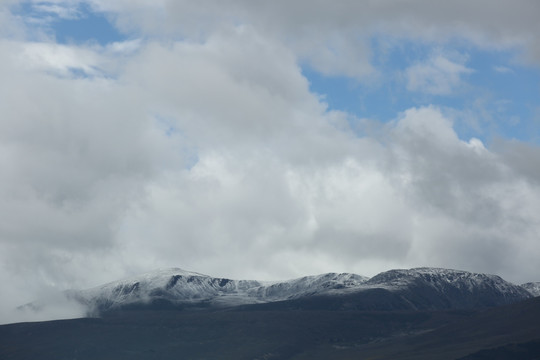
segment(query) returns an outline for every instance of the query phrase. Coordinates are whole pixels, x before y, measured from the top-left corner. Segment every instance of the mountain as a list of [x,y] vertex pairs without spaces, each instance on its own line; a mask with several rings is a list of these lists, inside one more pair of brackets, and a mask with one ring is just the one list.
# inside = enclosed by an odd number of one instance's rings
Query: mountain
[[523,284],[522,283],[521,287],[528,291],[532,296],[536,297],[540,296],[540,282],[531,282]]
[[66,296],[88,307],[91,313],[101,312],[126,307],[150,305],[157,307],[178,306],[195,308],[206,307],[226,307],[288,300],[311,296],[345,292],[349,289],[358,289],[368,278],[359,275],[343,273],[341,274],[333,273],[311,276],[280,282],[268,282],[252,280],[233,280],[225,278],[217,278],[194,272],[187,271],[177,268],[160,270],[123,280],[114,282],[86,290],[66,292]]
[[[176,268],[149,273],[85,290],[66,291],[65,296],[86,307],[90,316],[119,309],[149,307],[156,309],[175,308],[179,309],[224,308],[237,306],[256,305],[267,308],[280,309],[296,309],[369,310],[387,311],[398,310],[429,310],[482,308],[513,303],[532,297],[530,291],[508,282],[497,276],[437,268],[418,268],[406,270],[392,270],[381,273],[371,278],[349,273],[330,273],[278,282],[267,282],[252,280],[235,280],[215,277]],[[44,307],[46,303],[35,302],[29,307],[38,309]]]
[[392,270],[378,274],[365,283],[364,287],[370,286],[384,288],[394,292],[409,300],[413,309],[461,309],[496,306],[514,303],[531,297],[530,293],[521,287],[508,282],[495,275],[476,273],[438,268],[418,268],[407,270]]
[[[64,359],[208,359],[344,359],[360,358],[404,360],[440,359],[538,359],[540,308],[540,297],[533,297],[528,286],[523,287],[512,284],[494,275],[436,268],[417,268],[404,270],[390,270],[369,278],[358,275],[331,273],[278,282],[218,278],[179,269],[160,270],[85,290],[70,290],[63,295],[89,308],[89,313],[100,317],[0,325],[0,359],[13,360],[38,358],[43,360]],[[43,300],[27,306],[36,309],[47,304]]]

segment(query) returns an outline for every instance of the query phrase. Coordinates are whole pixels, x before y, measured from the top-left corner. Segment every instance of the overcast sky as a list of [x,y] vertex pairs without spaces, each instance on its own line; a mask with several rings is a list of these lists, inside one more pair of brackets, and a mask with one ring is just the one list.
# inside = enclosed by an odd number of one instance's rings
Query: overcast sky
[[429,0],[359,1],[82,0],[30,1],[0,0],[0,280],[2,287],[0,322],[5,320],[14,306],[64,289],[88,287],[159,268],[178,267],[215,276],[267,280],[330,272],[352,272],[368,276],[393,268],[436,266],[497,274],[516,283],[540,280],[540,2],[533,0],[433,1]]

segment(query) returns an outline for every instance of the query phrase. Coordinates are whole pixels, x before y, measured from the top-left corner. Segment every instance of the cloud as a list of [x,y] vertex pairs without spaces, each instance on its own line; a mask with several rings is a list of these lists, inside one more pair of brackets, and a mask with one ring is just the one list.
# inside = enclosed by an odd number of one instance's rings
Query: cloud
[[423,63],[416,64],[409,67],[405,70],[405,75],[407,83],[407,89],[411,91],[421,92],[433,95],[450,95],[458,88],[462,85],[462,76],[473,72],[473,70],[465,66],[461,63],[453,61],[449,59],[441,54],[434,54],[428,60]]
[[[530,230],[536,227],[536,221],[531,217],[538,205],[538,187],[516,173],[513,164],[500,154],[487,150],[478,139],[472,139],[468,142],[460,141],[444,119],[435,108],[408,110],[396,129],[400,135],[396,151],[402,159],[399,179],[406,179],[402,193],[407,194],[422,224],[417,227],[418,232],[415,241],[419,243],[416,251],[431,255],[425,258],[444,263],[449,259],[461,267],[469,267],[473,264],[496,265],[501,273],[514,266],[516,271],[521,266],[528,267],[524,249],[532,250]],[[434,122],[430,130],[436,130],[442,137],[437,138],[424,129],[426,123],[417,121],[419,117]],[[511,264],[518,258],[522,258],[521,265]],[[515,143],[506,145],[518,152]],[[411,137],[410,124],[415,131]],[[529,149],[537,154],[539,149]],[[400,125],[404,123],[408,125],[403,129]],[[402,136],[404,130],[408,136]],[[516,275],[506,275],[511,278]]]
[[25,31],[23,23],[12,14],[9,7],[16,3],[16,0],[0,0],[0,37],[5,38],[22,37]]
[[50,43],[29,43],[24,45],[24,50],[20,56],[22,61],[27,64],[31,68],[53,72],[61,76],[68,76],[79,73],[85,76],[96,76],[103,75],[100,69],[100,63],[99,54],[93,51],[86,49],[67,46]]
[[[514,141],[485,146],[478,138],[462,139],[456,134],[452,112],[433,106],[409,107],[386,125],[363,119],[373,131],[349,126],[361,122],[345,112],[331,111],[318,94],[313,94],[300,66],[307,62],[325,74],[363,78],[373,71],[365,38],[354,36],[370,29],[440,41],[455,21],[471,25],[462,31],[473,40],[476,33],[503,47],[521,43],[536,24],[505,19],[488,7],[483,14],[475,5],[461,5],[472,13],[458,12],[448,3],[437,8],[430,2],[413,2],[427,7],[420,14],[404,6],[410,3],[334,4],[291,2],[287,11],[270,2],[259,8],[248,2],[162,2],[131,1],[91,2],[95,8],[115,15],[119,28],[139,34],[138,40],[101,46],[67,45],[10,38],[0,40],[0,99],[0,253],[0,278],[10,296],[2,300],[2,309],[11,308],[57,290],[87,287],[159,267],[177,266],[213,275],[241,278],[278,279],[328,271],[346,271],[369,275],[391,268],[431,265],[494,273],[519,282],[536,280],[539,226],[540,176],[534,159],[540,158],[539,148]],[[440,52],[409,69],[413,90],[435,94],[452,93],[470,71],[461,59]],[[492,32],[490,23],[500,17],[505,26]],[[524,2],[529,11],[537,5]],[[508,13],[522,13],[518,6]]]
[[81,12],[78,10],[79,2],[67,1],[42,1],[36,2],[32,5],[33,10],[37,12],[46,13],[51,14],[61,19],[65,19],[72,20],[79,18],[81,16]]
[[497,66],[493,67],[493,69],[495,72],[502,73],[502,74],[513,73],[514,71],[510,68],[503,66]]
[[53,289],[49,289],[50,293],[45,291],[41,292],[39,301],[24,305],[18,304],[13,304],[9,307],[4,306],[0,307],[0,324],[5,324],[18,322],[39,321],[45,321],[65,319],[73,319],[87,316],[88,310],[86,307],[67,297],[63,294]]
[[225,26],[247,25],[256,27],[266,38],[271,37],[287,44],[310,65],[328,75],[343,75],[364,78],[373,72],[370,62],[369,40],[372,36],[386,35],[400,39],[415,39],[440,44],[457,39],[464,39],[483,49],[523,49],[526,59],[538,63],[540,43],[535,35],[540,31],[536,15],[540,6],[536,1],[523,0],[518,2],[507,0],[501,1],[495,6],[488,0],[472,2],[462,0],[438,5],[427,0],[362,2],[346,1],[339,4],[301,0],[289,1],[286,6],[277,2],[257,3],[246,1],[234,1],[226,4],[220,1],[208,0],[198,2],[163,0],[153,2],[116,0],[112,1],[92,0],[91,3],[96,10],[113,14],[120,29],[128,33],[176,36],[202,41]]
[[[4,100],[0,106],[0,164],[4,170],[0,176],[2,205],[0,209],[3,220],[0,226],[2,270],[18,274],[12,281],[21,281],[41,271],[62,289],[79,276],[88,278],[90,274],[84,270],[85,258],[108,251],[115,246],[114,225],[133,197],[142,191],[145,182],[155,173],[157,162],[177,158],[175,140],[156,128],[142,103],[137,87],[128,88],[113,80],[103,79],[60,77],[44,68],[30,68],[20,60],[25,47],[12,42],[2,42],[0,51],[4,54],[0,70],[6,85],[0,91]],[[60,273],[65,280],[59,282]]]
[[324,271],[354,271],[370,275],[389,266],[400,267],[418,264],[442,266],[503,274],[511,280],[525,277],[534,262],[534,232],[537,225],[532,217],[538,204],[538,187],[524,182],[500,156],[487,150],[478,139],[461,141],[452,129],[452,123],[435,107],[407,110],[381,139],[351,139],[351,148],[345,148],[342,157],[327,163],[294,163],[289,155],[279,152],[231,151],[226,155],[202,152],[195,167],[150,185],[146,199],[130,211],[123,220],[119,237],[124,239],[129,257],[138,258],[142,252],[148,269],[163,264],[181,263],[189,268],[202,267],[212,274],[241,277],[248,268],[252,276],[266,278]]
[[539,62],[540,44],[535,35],[540,30],[534,15],[539,11],[539,5],[533,1],[521,0],[517,6],[515,1],[503,0],[495,7],[487,0],[478,1],[473,4],[466,1],[456,1],[446,4],[434,4],[425,0],[418,0],[396,3],[387,1],[371,2],[343,2],[338,5],[329,3],[298,0],[288,2],[286,6],[276,3],[257,4],[242,0],[225,3],[213,0],[207,0],[198,2],[163,0],[157,1],[89,0],[84,2],[78,1],[60,1],[38,2],[33,6],[41,6],[58,14],[74,17],[82,4],[88,4],[91,9],[104,13],[123,32],[132,36],[184,38],[201,43],[224,28],[246,25],[255,27],[265,38],[272,38],[287,45],[306,64],[328,76],[351,76],[361,80],[376,73],[371,61],[370,41],[375,36],[389,36],[396,39],[414,39],[437,45],[443,45],[455,39],[468,41],[478,47],[486,49],[521,49],[524,55],[522,60]]

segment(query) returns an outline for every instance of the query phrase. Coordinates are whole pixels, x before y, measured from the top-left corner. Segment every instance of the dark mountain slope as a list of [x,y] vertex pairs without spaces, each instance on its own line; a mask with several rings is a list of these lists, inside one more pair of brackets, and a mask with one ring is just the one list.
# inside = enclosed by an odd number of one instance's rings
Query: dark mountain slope
[[540,359],[540,339],[523,343],[511,344],[491,349],[483,350],[459,359],[460,360],[536,360]]
[[[107,317],[96,319],[82,319],[32,323],[25,323],[0,326],[0,359],[7,360],[32,359],[50,360],[63,359],[109,359],[113,360],[134,359],[288,359],[297,357],[321,347],[336,355],[329,358],[339,359],[341,348],[357,343],[362,344],[404,333],[422,331],[428,323],[440,326],[464,314],[435,314],[416,312],[397,313],[387,312],[309,311],[160,311],[136,310],[111,313]],[[314,360],[322,357],[309,355]]]
[[31,359],[116,359],[356,359],[360,358],[401,360],[408,359],[457,359],[482,350],[514,343],[524,343],[540,338],[540,297],[519,303],[485,310],[380,312],[374,311],[272,310],[265,310],[255,306],[239,309],[203,311],[141,310],[111,312],[104,318],[15,324],[0,326],[0,358],[8,360]]
[[456,359],[482,350],[514,343],[521,343],[540,339],[540,298],[536,297],[519,303],[474,312],[456,321],[441,327],[434,326],[432,330],[419,334],[407,335],[395,340],[357,346],[352,353],[356,354],[360,353],[364,356],[370,356],[374,359],[394,359],[398,360],[415,359]]

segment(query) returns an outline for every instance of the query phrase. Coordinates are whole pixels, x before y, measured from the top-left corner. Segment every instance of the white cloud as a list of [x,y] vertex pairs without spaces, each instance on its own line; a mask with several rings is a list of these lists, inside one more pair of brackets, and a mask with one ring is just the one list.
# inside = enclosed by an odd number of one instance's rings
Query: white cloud
[[93,76],[100,75],[101,72],[99,68],[101,61],[99,54],[88,49],[74,47],[49,43],[28,43],[23,46],[24,48],[20,56],[20,61],[26,63],[28,67],[39,70],[50,71],[61,76],[70,76],[74,71],[78,71],[87,76]]
[[496,72],[504,74],[511,73],[515,72],[510,68],[503,66],[496,66],[492,69]]
[[27,70],[32,71],[45,72],[60,77],[94,77],[105,78],[111,76],[115,76],[125,60],[127,56],[133,55],[141,46],[141,41],[137,39],[120,42],[116,42],[109,44],[105,47],[93,46],[71,46],[53,43],[54,42],[30,42],[22,43],[12,42],[13,50],[11,57]]
[[423,63],[413,65],[406,69],[405,74],[407,82],[407,90],[414,91],[435,95],[450,95],[462,85],[462,76],[473,72],[473,70],[458,62],[453,61],[442,55],[436,53]]
[[41,1],[35,2],[32,6],[33,10],[40,12],[46,13],[53,14],[59,18],[64,19],[73,20],[78,18],[81,16],[81,12],[78,9],[79,1]]
[[10,10],[10,6],[16,3],[16,0],[0,0],[0,37],[5,38],[18,38],[22,37],[25,31],[23,22],[13,15]]
[[232,150],[225,154],[203,152],[195,166],[154,183],[149,187],[146,199],[132,209],[123,220],[119,236],[126,245],[128,257],[135,258],[144,253],[144,268],[181,263],[188,268],[203,267],[207,273],[238,277],[281,278],[322,271],[354,271],[370,275],[390,264],[401,267],[421,264],[459,268],[503,274],[511,280],[525,277],[534,261],[534,222],[531,216],[538,205],[540,193],[537,187],[524,184],[522,177],[515,177],[506,162],[488,150],[476,139],[465,142],[458,139],[450,122],[435,108],[409,109],[389,131],[385,147],[369,139],[351,139],[351,147],[343,149],[343,157],[328,163],[293,163],[288,153],[257,151],[258,147],[250,147],[251,151]]

